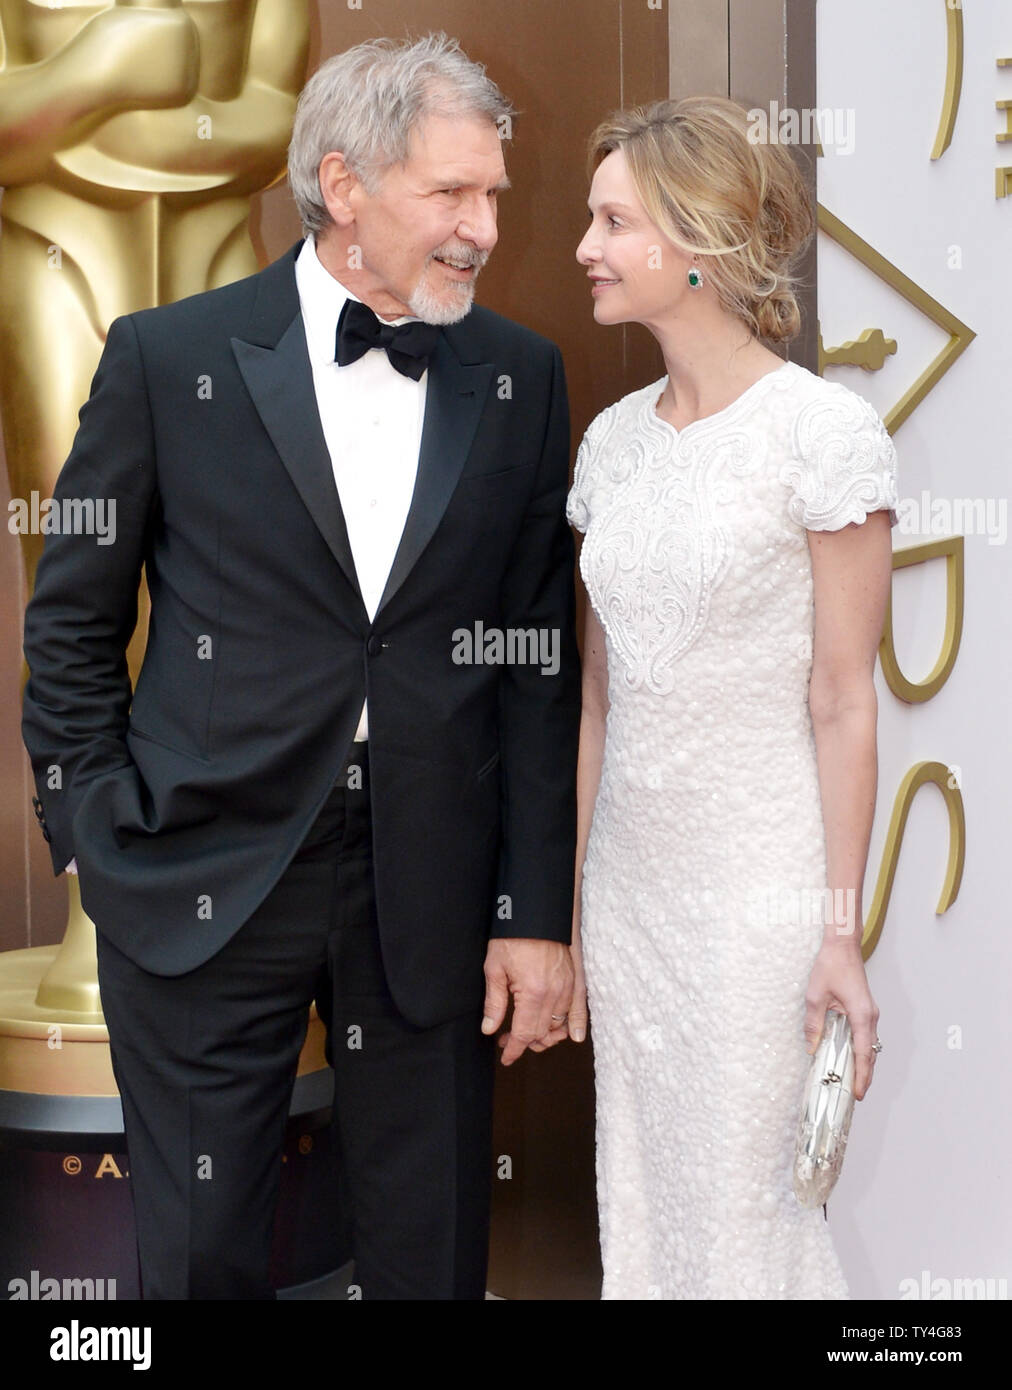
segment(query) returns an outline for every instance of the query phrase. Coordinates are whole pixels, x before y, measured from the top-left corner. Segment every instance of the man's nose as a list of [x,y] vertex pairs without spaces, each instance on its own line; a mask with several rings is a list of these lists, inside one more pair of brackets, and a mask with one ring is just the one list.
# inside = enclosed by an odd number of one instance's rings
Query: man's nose
[[495,246],[498,238],[497,218],[495,206],[489,198],[482,196],[469,205],[458,226],[458,234],[462,239],[474,243],[479,249],[489,251]]

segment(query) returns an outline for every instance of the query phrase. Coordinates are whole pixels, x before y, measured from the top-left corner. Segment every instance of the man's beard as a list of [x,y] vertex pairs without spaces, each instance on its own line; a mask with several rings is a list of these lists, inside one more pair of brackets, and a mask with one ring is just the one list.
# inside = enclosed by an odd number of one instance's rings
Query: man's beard
[[476,273],[469,282],[454,282],[447,280],[440,291],[435,290],[424,273],[408,299],[407,304],[411,314],[427,323],[441,326],[455,323],[466,317],[472,306],[477,275],[488,259],[489,252],[467,247],[439,247],[428,258],[427,267],[438,256],[473,265]]

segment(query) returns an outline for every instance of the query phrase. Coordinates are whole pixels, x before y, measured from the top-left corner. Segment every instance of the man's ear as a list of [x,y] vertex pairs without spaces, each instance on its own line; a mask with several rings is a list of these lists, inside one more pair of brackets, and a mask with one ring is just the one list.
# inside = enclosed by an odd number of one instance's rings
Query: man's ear
[[352,201],[352,194],[356,188],[361,188],[360,180],[347,165],[342,152],[328,152],[319,163],[318,176],[321,193],[330,216],[338,227],[347,228],[356,220]]

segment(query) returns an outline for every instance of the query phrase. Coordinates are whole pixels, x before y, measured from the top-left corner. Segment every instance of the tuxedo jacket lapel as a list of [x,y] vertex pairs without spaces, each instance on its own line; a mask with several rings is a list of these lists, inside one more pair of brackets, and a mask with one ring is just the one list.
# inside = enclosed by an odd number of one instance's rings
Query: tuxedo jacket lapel
[[451,329],[444,329],[429,365],[424,418],[415,485],[406,522],[377,611],[377,616],[398,591],[434,534],[460,476],[474,438],[494,368],[492,363],[463,363],[458,355],[459,343]]
[[354,592],[362,621],[368,625],[331,460],[319,415],[294,272],[294,262],[301,243],[261,273],[257,296],[245,339],[232,338],[233,353],[256,409],[290,477]]
[[[353,590],[362,621],[368,626],[330,456],[319,415],[293,267],[301,242],[262,272],[245,339],[231,339],[234,355],[256,409],[288,473]],[[493,363],[465,361],[467,336],[449,328],[442,332],[428,370],[425,410],[416,481],[402,536],[377,611],[377,615],[403,585],[437,528],[469,454],[494,368]]]

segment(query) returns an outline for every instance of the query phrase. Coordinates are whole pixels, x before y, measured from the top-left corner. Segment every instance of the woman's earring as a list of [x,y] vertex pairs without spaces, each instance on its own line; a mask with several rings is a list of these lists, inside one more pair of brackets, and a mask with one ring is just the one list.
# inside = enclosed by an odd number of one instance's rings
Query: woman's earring
[[694,266],[689,269],[687,278],[689,284],[693,289],[697,289],[705,282],[701,272]]

